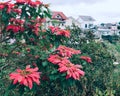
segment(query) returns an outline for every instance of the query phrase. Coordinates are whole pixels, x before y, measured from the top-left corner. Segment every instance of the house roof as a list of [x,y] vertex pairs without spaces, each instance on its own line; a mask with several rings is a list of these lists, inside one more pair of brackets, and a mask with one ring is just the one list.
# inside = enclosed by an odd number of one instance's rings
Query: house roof
[[55,17],[59,15],[60,16],[61,16],[62,19],[66,20],[67,18],[63,12],[55,11],[53,11],[52,14],[52,19],[59,19]]
[[95,19],[90,16],[84,16],[80,15],[79,18],[80,18],[84,21],[95,21]]
[[71,16],[69,17],[68,18],[68,19],[72,19],[74,23],[75,22],[76,22],[80,24],[80,22]]

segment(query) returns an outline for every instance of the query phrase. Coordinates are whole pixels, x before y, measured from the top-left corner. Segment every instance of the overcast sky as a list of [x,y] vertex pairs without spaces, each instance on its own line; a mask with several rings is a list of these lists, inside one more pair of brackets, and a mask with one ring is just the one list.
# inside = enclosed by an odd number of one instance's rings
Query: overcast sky
[[118,22],[120,21],[120,0],[42,0],[44,4],[45,3],[50,3],[50,9],[54,11],[60,11],[64,12],[64,13],[67,17],[72,16],[75,18],[76,18],[80,15],[87,15],[92,16],[95,20],[96,18],[96,23],[100,23],[105,22],[103,23],[109,22],[113,22],[111,23]]

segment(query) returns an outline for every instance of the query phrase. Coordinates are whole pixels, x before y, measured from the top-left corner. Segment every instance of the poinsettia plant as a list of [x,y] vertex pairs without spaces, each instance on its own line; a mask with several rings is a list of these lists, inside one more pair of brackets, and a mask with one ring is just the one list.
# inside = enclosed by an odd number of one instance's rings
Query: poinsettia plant
[[[48,87],[52,86],[54,82],[55,87],[61,85],[66,86],[64,87],[69,87],[69,85],[73,85],[77,80],[79,81],[82,76],[86,73],[82,70],[82,66],[79,64],[75,64],[69,60],[75,55],[81,55],[81,51],[70,48],[63,45],[66,40],[70,37],[70,31],[68,30],[62,29],[58,27],[50,26],[45,26],[46,20],[46,18],[51,18],[51,13],[48,7],[49,5],[42,2],[38,0],[37,1],[27,0],[16,0],[14,1],[9,1],[0,3],[0,44],[1,42],[0,58],[1,60],[5,60],[4,64],[1,70],[2,70],[7,67],[8,68],[13,68],[9,70],[9,75],[8,80],[12,80],[10,85],[5,93],[5,96],[10,95],[9,90],[16,88],[18,89],[20,94],[25,94],[25,92],[29,92],[29,90],[33,91],[32,95],[38,96],[38,95],[41,90],[44,92],[42,88],[47,86]],[[81,57],[81,59],[85,60],[89,63],[93,62],[92,61],[89,57]],[[47,88],[50,89],[52,88]]]

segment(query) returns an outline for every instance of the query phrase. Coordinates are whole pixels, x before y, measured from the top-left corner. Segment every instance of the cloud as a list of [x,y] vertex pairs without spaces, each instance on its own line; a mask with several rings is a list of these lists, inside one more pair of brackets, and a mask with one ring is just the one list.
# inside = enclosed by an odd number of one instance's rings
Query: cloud
[[80,15],[87,15],[91,16],[97,20],[95,21],[101,22],[105,22],[103,21],[107,22],[116,21],[120,21],[120,10],[119,10],[120,8],[119,3],[120,5],[120,0],[43,0],[44,3],[50,3],[51,5],[50,4],[50,9],[52,9],[54,11],[60,11],[65,12],[63,13],[67,16],[72,16],[76,18]]
[[43,2],[48,3],[50,3],[54,5],[68,5],[71,4],[69,5],[78,4],[84,3],[87,4],[92,4],[105,1],[107,0],[43,0]]

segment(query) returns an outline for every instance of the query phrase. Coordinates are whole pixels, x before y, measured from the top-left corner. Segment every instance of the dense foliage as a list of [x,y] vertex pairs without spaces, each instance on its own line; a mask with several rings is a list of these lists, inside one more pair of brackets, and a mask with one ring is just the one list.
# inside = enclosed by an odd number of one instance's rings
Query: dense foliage
[[[63,45],[62,44],[68,39],[66,38],[70,38],[70,31],[58,28],[59,27],[50,26],[47,28],[43,26],[46,19],[51,17],[51,14],[48,8],[48,4],[43,4],[43,3],[39,1],[25,0],[16,0],[15,2],[11,2],[11,1],[0,3],[0,68],[0,82],[1,87],[0,90],[0,94],[4,95],[5,96],[23,96],[21,95],[28,96],[62,96],[60,95],[66,96],[66,94],[70,96],[70,95],[79,94],[75,93],[73,87],[82,77],[86,73],[82,70],[82,66],[79,64],[74,64],[71,60],[72,57],[81,55],[81,51],[70,48]],[[88,63],[88,61],[85,56],[84,58],[80,58],[86,60]]]
[[[74,62],[82,64],[84,66],[83,70],[84,69],[86,73],[84,79],[83,77],[82,82],[78,83],[77,86],[81,95],[79,96],[113,96],[115,92],[116,88],[118,88],[115,84],[114,88],[112,82],[113,84],[112,78],[113,80],[112,74],[114,73],[114,69],[113,62],[115,59],[115,57],[109,52],[107,47],[105,43],[100,41],[95,40],[93,32],[89,30],[84,31],[77,27],[78,26],[73,25],[73,27],[67,29],[71,30],[71,39],[70,37],[69,42],[66,42],[67,45],[73,48],[80,49],[84,54],[82,55],[89,56],[92,58],[92,63],[88,64],[89,63],[84,63],[80,61],[76,58],[71,59],[74,61]],[[77,35],[80,34],[82,35]]]
[[[50,26],[48,27],[43,25],[46,21],[46,18],[51,18],[51,13],[48,7],[49,5],[43,3],[39,1],[25,0],[17,0],[14,2],[7,1],[9,2],[0,3],[0,86],[1,86],[0,90],[0,94],[4,96],[23,96],[21,95],[28,96],[95,96],[111,96],[114,94],[114,90],[111,86],[111,75],[113,71],[113,61],[114,57],[110,55],[104,43],[95,43],[94,36],[90,30],[84,32],[78,27],[74,25],[66,30],[62,29],[58,27]],[[116,87],[117,83],[115,86]]]

